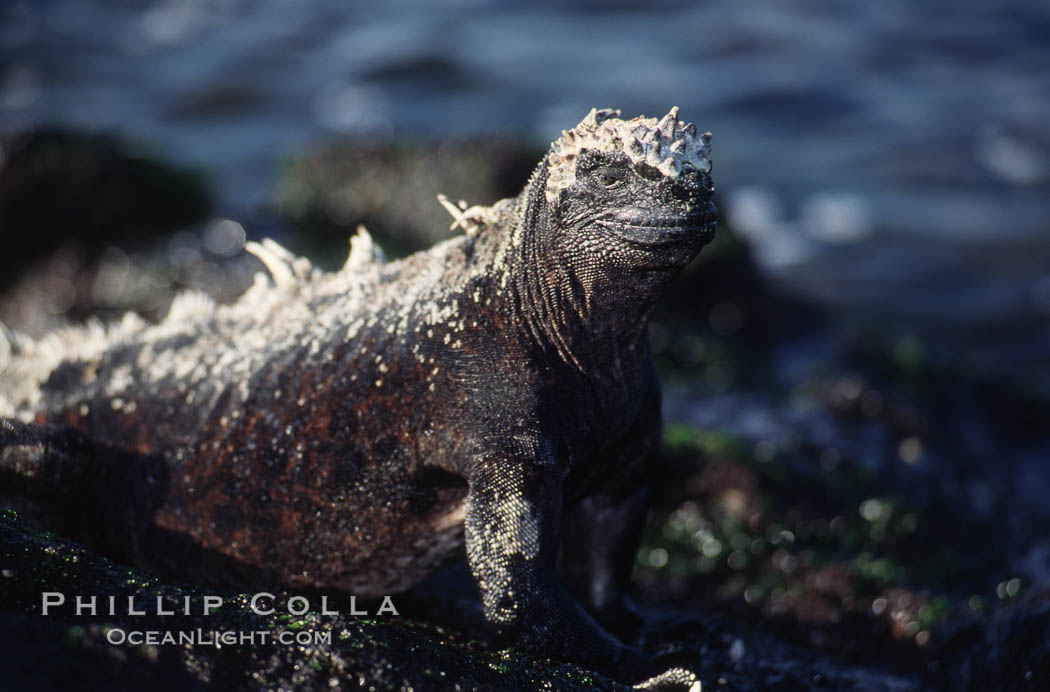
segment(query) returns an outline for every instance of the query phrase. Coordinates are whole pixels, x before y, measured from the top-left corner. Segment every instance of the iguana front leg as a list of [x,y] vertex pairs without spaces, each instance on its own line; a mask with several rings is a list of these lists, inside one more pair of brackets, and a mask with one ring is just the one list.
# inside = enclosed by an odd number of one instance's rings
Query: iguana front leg
[[468,562],[481,590],[485,617],[500,639],[546,656],[607,665],[637,655],[601,628],[559,583],[555,571],[559,548],[563,474],[553,456],[536,445],[525,443],[505,458],[480,460],[470,475],[465,527]]

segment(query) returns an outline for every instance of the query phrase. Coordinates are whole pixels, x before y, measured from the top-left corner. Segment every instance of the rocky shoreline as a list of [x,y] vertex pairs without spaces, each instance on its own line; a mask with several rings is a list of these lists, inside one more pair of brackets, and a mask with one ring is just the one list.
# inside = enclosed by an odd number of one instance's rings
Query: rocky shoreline
[[[636,599],[647,623],[637,644],[658,661],[696,669],[706,689],[1018,689],[1050,689],[1050,514],[1047,510],[1050,396],[1043,383],[1049,362],[1038,359],[1039,327],[1019,325],[993,366],[975,367],[965,354],[980,325],[938,336],[845,315],[785,295],[758,270],[746,243],[725,227],[653,317],[651,335],[664,387],[666,425],[653,510],[635,572]],[[363,607],[370,615],[324,614],[319,594],[275,593],[275,613],[260,614],[251,609],[251,594],[210,592],[131,569],[5,511],[0,518],[0,639],[6,652],[0,687],[13,689],[161,687],[441,689],[624,689],[624,684],[575,666],[494,648],[487,642],[471,581],[455,563],[409,594],[394,597],[400,616],[378,615],[378,604]],[[449,221],[432,196],[439,191],[485,203],[516,192],[536,153],[504,141],[426,146],[334,144],[292,162],[268,209],[242,221],[211,218],[205,189],[195,176],[110,149],[108,143],[65,135],[23,140],[22,158],[11,156],[0,173],[0,222],[11,228],[31,228],[47,241],[22,253],[0,298],[0,321],[38,334],[64,321],[137,309],[148,318],[162,314],[175,291],[193,287],[227,301],[246,288],[257,265],[240,250],[246,237],[268,234],[323,263],[345,257],[345,237],[364,222],[388,251],[401,254],[430,244]],[[96,201],[145,181],[162,181],[153,192],[179,201],[195,194],[195,216],[140,219],[80,236],[67,221],[86,215]],[[195,604],[190,614],[41,615],[43,592],[132,597],[174,608],[188,597]],[[290,644],[218,640],[201,635],[189,643],[111,643],[114,632],[291,632]],[[36,209],[44,192],[84,203],[56,220]],[[418,194],[405,201],[381,194],[400,179],[415,179]],[[137,170],[113,188],[111,175],[79,177],[86,159],[96,171]],[[1011,367],[1010,353],[1037,354],[1024,374]],[[207,595],[223,597],[223,607],[206,615],[197,607]],[[289,598],[308,597],[310,608],[299,616],[287,612]],[[300,633],[329,634],[316,642],[295,639]]]

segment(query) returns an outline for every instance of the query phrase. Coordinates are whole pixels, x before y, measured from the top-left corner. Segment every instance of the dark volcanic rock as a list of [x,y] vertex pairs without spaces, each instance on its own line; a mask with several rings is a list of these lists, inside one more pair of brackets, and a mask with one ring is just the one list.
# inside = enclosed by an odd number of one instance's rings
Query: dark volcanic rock
[[951,623],[941,632],[940,642],[933,654],[928,678],[943,689],[960,690],[1050,690],[1050,588],[1029,594],[1019,603],[1001,607],[989,618],[971,618]]
[[[107,136],[44,129],[0,136],[0,306],[0,323],[37,335],[73,319],[78,320],[91,316],[114,317],[133,309],[153,318],[165,312],[174,292],[184,287],[205,288],[199,280],[224,279],[231,273],[208,267],[194,248],[181,248],[182,242],[168,242],[175,232],[205,220],[214,203],[202,175],[135,151],[130,145]],[[241,282],[234,271],[227,290],[211,290],[215,294],[244,291],[251,274]]]
[[[311,596],[311,610],[300,616],[287,613],[288,594],[275,591],[274,614],[260,615],[251,610],[248,595],[208,592],[188,586],[162,583],[154,577],[113,563],[77,544],[39,530],[7,511],[0,518],[0,639],[7,661],[0,671],[0,688],[7,690],[78,689],[141,689],[145,683],[164,689],[222,688],[273,689],[344,689],[364,685],[376,689],[450,689],[457,682],[464,689],[538,689],[546,680],[557,680],[560,689],[613,690],[624,686],[571,665],[535,659],[525,654],[496,651],[447,630],[391,616],[351,617],[347,597],[332,597],[330,608],[339,614],[320,614],[318,596]],[[293,644],[235,644],[218,646],[183,644],[129,646],[109,643],[122,631],[196,632],[242,632],[291,633]],[[98,615],[75,615],[74,596],[98,596]],[[41,615],[42,592],[66,593],[68,604]],[[209,615],[201,614],[206,595],[223,597],[224,604]],[[296,643],[295,636],[329,636],[328,642]],[[147,615],[127,615],[128,597]],[[158,598],[177,615],[156,615]],[[108,615],[107,596],[116,596],[116,615]],[[182,614],[186,597],[191,605],[191,615]]]
[[[452,601],[461,596],[438,580],[394,602],[407,604],[414,618],[430,612],[430,623],[388,615],[350,616],[346,595],[329,597],[336,615],[320,613],[319,594],[309,594],[311,609],[302,615],[287,614],[289,594],[275,589],[274,614],[258,615],[250,609],[250,595],[205,591],[189,586],[163,582],[150,575],[111,562],[76,543],[42,531],[7,510],[0,517],[0,642],[8,662],[0,671],[0,688],[13,690],[76,689],[139,690],[145,683],[160,689],[240,688],[245,689],[337,689],[367,687],[373,689],[508,689],[619,690],[628,686],[574,665],[535,658],[512,650],[498,651],[459,632],[480,628],[480,612],[472,623],[470,609]],[[658,667],[685,666],[699,671],[706,689],[746,690],[759,689],[919,690],[917,682],[874,669],[851,665],[823,654],[789,645],[769,635],[708,615],[688,618],[667,611],[647,613],[650,623],[640,642]],[[194,632],[199,629],[212,638],[215,632],[287,632],[308,638],[320,635],[328,640],[286,644],[111,644],[131,631]],[[75,596],[98,596],[98,615],[75,614]],[[43,592],[65,593],[67,602],[42,616]],[[202,613],[205,596],[221,596],[223,605],[206,616]],[[157,598],[176,615],[156,615]],[[145,615],[127,615],[128,597]],[[116,615],[108,615],[108,596],[116,596]],[[453,629],[432,622],[443,619],[454,623]],[[182,612],[188,597],[191,614]],[[377,605],[368,603],[369,612],[375,614]]]
[[12,285],[25,270],[63,244],[74,244],[90,263],[109,244],[139,245],[144,240],[164,235],[204,219],[213,205],[202,176],[135,152],[126,145],[107,137],[47,129],[5,136],[0,143],[5,158],[0,159],[0,226],[5,250],[0,256],[0,291]]

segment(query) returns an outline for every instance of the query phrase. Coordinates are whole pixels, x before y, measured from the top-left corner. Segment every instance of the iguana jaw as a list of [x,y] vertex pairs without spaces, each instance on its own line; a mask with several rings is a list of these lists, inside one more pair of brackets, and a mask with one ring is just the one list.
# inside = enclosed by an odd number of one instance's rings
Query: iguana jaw
[[714,237],[716,222],[716,206],[709,200],[697,214],[654,216],[651,210],[637,207],[616,209],[606,213],[594,221],[602,228],[622,239],[633,244],[649,247],[664,246],[681,242],[702,240],[704,244]]

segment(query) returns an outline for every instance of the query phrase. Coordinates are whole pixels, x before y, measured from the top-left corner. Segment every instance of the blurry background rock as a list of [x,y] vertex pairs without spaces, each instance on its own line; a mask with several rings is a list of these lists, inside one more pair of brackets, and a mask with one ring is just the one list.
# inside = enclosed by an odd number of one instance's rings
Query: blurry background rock
[[297,231],[288,241],[330,268],[339,267],[346,257],[347,240],[359,223],[365,225],[390,259],[400,257],[433,245],[452,236],[450,215],[435,201],[438,192],[473,203],[488,204],[499,199],[516,196],[545,151],[528,148],[508,139],[481,138],[477,139],[448,139],[435,144],[424,141],[372,142],[366,139],[337,141],[285,163],[274,197],[273,212]]
[[202,290],[222,300],[232,299],[247,287],[258,263],[240,256],[245,240],[244,228],[234,220],[208,219],[215,201],[202,172],[177,166],[136,150],[110,136],[88,135],[53,129],[27,130],[0,134],[0,237],[4,251],[0,255],[0,321],[35,336],[68,320],[81,320],[88,316],[113,317],[132,309],[154,319],[164,314],[175,292],[185,288]]

